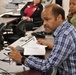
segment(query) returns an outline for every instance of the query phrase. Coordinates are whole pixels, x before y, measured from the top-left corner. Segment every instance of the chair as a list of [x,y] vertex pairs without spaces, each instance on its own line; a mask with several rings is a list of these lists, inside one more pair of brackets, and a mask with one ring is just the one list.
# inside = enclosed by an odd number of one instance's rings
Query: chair
[[4,42],[3,31],[5,29],[6,25],[5,23],[1,23],[0,26],[0,50],[2,50],[4,45]]
[[49,70],[43,75],[56,75],[57,73],[57,68],[55,67],[50,67]]
[[43,22],[41,21],[34,22],[30,21],[22,20],[19,22],[22,22],[23,26],[24,24],[26,28],[26,31],[32,31],[36,29],[41,26]]
[[43,24],[43,21],[36,21],[38,22],[34,22],[34,28],[33,26],[32,30],[35,30]]
[[26,29],[24,25],[25,24],[21,24],[24,22],[19,22],[18,25],[12,27],[13,29],[13,33],[9,33],[2,35],[4,36],[4,40],[7,41],[8,44],[10,44],[14,42],[20,38],[21,37],[25,36]]

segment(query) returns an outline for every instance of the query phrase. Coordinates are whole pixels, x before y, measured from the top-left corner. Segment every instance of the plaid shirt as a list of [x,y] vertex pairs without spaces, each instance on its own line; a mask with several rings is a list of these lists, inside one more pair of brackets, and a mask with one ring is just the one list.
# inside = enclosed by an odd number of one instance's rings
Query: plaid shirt
[[33,56],[30,56],[28,57],[25,65],[29,67],[37,69],[42,71],[45,72],[51,67],[57,67],[58,69],[59,75],[76,75],[76,29],[72,26],[74,25],[72,25],[66,21],[64,21],[54,32],[53,34],[55,38],[54,43],[54,45],[50,54],[48,58],[44,60],[38,58]]

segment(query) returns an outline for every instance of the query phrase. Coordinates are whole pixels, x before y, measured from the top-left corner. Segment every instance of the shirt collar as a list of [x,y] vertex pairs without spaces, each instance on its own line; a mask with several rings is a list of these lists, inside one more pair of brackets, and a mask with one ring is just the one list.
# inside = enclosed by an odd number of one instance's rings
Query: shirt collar
[[55,38],[57,34],[58,36],[58,34],[65,24],[66,22],[67,24],[67,21],[63,21],[65,22],[61,22],[63,23],[59,26],[57,28],[53,33],[53,35]]

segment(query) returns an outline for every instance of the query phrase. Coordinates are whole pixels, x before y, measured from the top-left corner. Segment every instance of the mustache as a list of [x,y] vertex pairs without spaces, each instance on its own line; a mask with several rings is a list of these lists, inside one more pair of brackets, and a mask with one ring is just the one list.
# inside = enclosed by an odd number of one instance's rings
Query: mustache
[[45,28],[51,28],[49,26],[45,24],[44,27]]

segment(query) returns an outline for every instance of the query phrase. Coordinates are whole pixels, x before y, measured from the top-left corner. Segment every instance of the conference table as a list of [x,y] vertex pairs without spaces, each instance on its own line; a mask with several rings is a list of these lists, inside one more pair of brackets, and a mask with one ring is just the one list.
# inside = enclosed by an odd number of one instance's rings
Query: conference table
[[18,19],[16,18],[4,18],[0,17],[0,24],[3,23],[9,23],[14,21]]
[[[2,68],[8,71],[9,72],[11,72],[11,75],[43,75],[46,74],[38,70],[31,69],[23,65],[16,65],[16,63],[15,62],[11,64],[0,61],[0,68]],[[39,31],[44,31],[44,29],[43,25],[34,31],[30,31],[30,33],[26,35],[28,36],[23,37],[22,37],[10,45],[16,47],[16,46],[20,46],[24,43],[20,40],[24,40],[25,38],[29,38],[27,37],[30,36],[32,32],[39,32],[37,31],[41,32]],[[54,42],[54,37],[53,39],[52,35],[45,35],[45,38],[42,39],[44,39],[51,42]],[[46,59],[49,55],[51,51],[52,50],[48,49],[47,48],[45,56],[41,57],[42,59]],[[5,55],[3,53],[7,53],[7,51],[5,52],[5,50],[2,50],[0,53],[0,58],[2,57],[5,58],[3,56]],[[56,73],[55,67],[54,69],[53,67],[53,71],[51,75],[55,75]],[[7,68],[5,67],[8,66]],[[1,74],[1,70],[0,72]],[[2,56],[1,57],[1,55],[2,55]]]
[[[2,23],[6,24],[7,26],[6,27],[9,27],[13,23],[18,21],[20,17],[20,15],[14,14],[13,18],[12,16],[9,16],[12,13],[13,16],[13,13],[12,12],[5,12],[6,13],[0,14],[0,25]],[[5,15],[5,16],[4,15]],[[16,16],[17,15],[17,16]],[[4,16],[4,17],[3,16]]]

